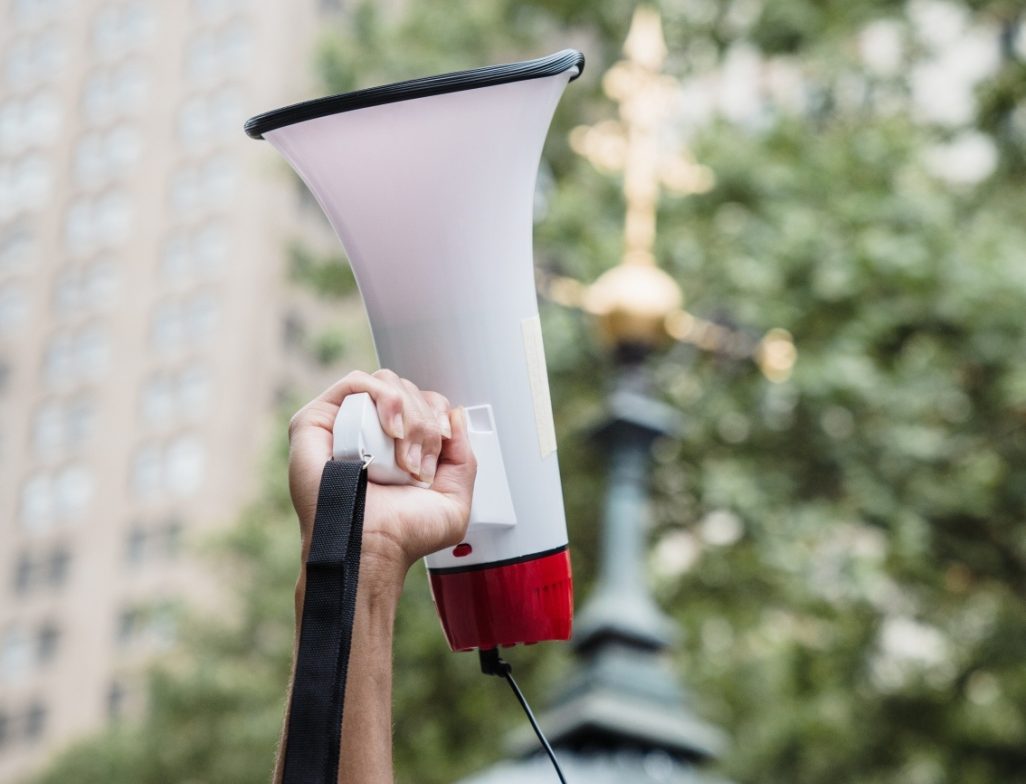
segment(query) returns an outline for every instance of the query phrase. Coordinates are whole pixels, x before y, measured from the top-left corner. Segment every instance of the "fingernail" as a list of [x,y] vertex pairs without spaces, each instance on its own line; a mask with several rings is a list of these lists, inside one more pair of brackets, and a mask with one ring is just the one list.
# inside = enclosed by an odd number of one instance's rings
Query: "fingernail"
[[420,443],[415,443],[411,445],[407,454],[407,467],[409,472],[416,476],[420,474],[421,464],[421,458],[422,448]]
[[401,413],[398,413],[393,416],[391,427],[392,432],[391,434],[393,438],[403,439],[405,435],[403,423],[403,419]]
[[421,466],[420,475],[421,480],[430,483],[433,481],[436,472],[438,456],[430,453],[424,456]]
[[442,437],[451,439],[452,435],[451,425],[449,419],[448,414],[438,414],[438,421]]

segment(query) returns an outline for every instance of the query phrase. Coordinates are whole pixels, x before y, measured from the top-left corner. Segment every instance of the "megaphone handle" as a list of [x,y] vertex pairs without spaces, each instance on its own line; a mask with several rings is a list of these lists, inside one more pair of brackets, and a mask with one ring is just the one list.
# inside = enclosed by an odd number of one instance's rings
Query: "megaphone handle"
[[382,428],[374,402],[368,393],[355,393],[344,398],[334,424],[333,433],[334,437],[333,456],[335,460],[361,460],[368,465],[368,479],[373,482],[386,485],[409,484],[414,481],[413,477],[397,465],[395,458],[395,442]]
[[[368,479],[378,484],[393,485],[413,483],[413,477],[396,464],[394,440],[383,431],[373,400],[367,392],[348,395],[343,401],[335,421],[333,455],[336,460],[363,460],[368,466]],[[517,523],[491,406],[480,405],[467,408],[469,441],[478,463],[470,522],[477,525],[510,526]]]

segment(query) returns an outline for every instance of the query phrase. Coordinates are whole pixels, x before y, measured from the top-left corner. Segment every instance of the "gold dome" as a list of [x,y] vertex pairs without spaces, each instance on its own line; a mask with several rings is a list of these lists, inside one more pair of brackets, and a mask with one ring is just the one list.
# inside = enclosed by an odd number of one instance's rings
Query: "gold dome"
[[660,268],[647,264],[621,264],[607,271],[585,290],[582,304],[586,311],[596,317],[602,338],[612,345],[636,344],[652,347],[662,345],[670,339],[665,328],[666,317],[682,308],[683,294],[675,280]]

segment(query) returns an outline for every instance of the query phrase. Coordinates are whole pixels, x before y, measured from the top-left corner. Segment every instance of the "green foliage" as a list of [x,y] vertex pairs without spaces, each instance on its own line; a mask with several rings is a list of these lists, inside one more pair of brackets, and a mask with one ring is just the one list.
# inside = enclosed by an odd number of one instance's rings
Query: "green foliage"
[[327,329],[316,336],[313,342],[312,353],[316,361],[321,365],[328,366],[335,364],[346,354],[348,343],[345,333],[338,329]]
[[[996,173],[977,185],[950,184],[923,167],[923,151],[959,131],[923,123],[911,104],[908,74],[924,54],[902,4],[856,0],[847,2],[663,0],[672,72],[684,77],[716,66],[734,43],[750,44],[800,71],[808,99],[798,108],[771,107],[749,122],[717,120],[693,136],[693,152],[716,174],[716,187],[706,195],[664,199],[659,216],[658,258],[683,286],[689,310],[708,318],[728,318],[758,333],[779,325],[793,332],[801,357],[790,382],[770,385],[751,367],[677,347],[652,360],[654,377],[689,422],[683,441],[659,445],[654,479],[653,582],[660,600],[688,632],[677,660],[706,715],[726,727],[735,740],[722,765],[739,783],[983,784],[1022,781],[1026,760],[1026,548],[1026,318],[1026,192],[1022,191],[1024,64],[1012,53],[980,87],[978,129],[993,139],[1000,156]],[[146,717],[68,753],[40,782],[265,781],[278,728],[290,641],[296,544],[279,455],[265,497],[251,507],[216,558],[240,588],[238,613],[216,625],[196,624],[179,652],[155,672]],[[568,149],[567,130],[615,113],[599,90],[601,72],[617,55],[633,7],[628,3],[483,1],[453,9],[437,4],[356,4],[347,26],[324,39],[317,64],[331,90],[520,57],[583,41],[589,67],[559,107],[543,165],[545,218],[536,228],[536,261],[549,270],[590,281],[619,258],[623,212],[619,179],[600,174]],[[494,759],[504,730],[518,718],[499,682],[482,681],[473,658],[444,650],[422,576],[414,574],[401,609],[396,652],[396,761],[400,782],[448,782]],[[543,310],[579,596],[586,595],[593,568],[603,462],[584,436],[599,410],[607,365],[578,315],[547,305]],[[905,46],[903,66],[890,76],[873,75],[860,65],[854,42],[863,25],[883,18],[899,25]],[[568,666],[564,648],[516,650],[514,660],[530,694],[542,694]],[[333,295],[352,291],[322,264],[299,254],[297,278]],[[1016,2],[960,3],[973,19],[1008,26],[1022,13]]]
[[356,282],[348,262],[341,254],[333,256],[321,257],[311,252],[309,248],[295,241],[289,248],[289,274],[292,282],[316,292],[321,296],[329,298],[341,298],[356,292]]

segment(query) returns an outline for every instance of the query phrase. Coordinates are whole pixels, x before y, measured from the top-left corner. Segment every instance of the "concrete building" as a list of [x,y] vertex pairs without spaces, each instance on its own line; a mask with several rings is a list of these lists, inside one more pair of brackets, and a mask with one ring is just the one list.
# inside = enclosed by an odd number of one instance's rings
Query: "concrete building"
[[131,705],[141,662],[175,638],[171,607],[211,585],[204,566],[183,553],[182,542],[231,520],[255,487],[267,444],[276,391],[292,370],[282,323],[296,302],[284,283],[285,244],[299,226],[299,188],[281,187],[288,170],[268,146],[245,138],[241,124],[252,114],[317,93],[310,57],[319,26],[342,22],[330,3],[320,0],[252,3],[241,0],[6,0],[0,7],[0,525],[0,782],[29,774],[66,743],[100,727]]

